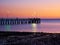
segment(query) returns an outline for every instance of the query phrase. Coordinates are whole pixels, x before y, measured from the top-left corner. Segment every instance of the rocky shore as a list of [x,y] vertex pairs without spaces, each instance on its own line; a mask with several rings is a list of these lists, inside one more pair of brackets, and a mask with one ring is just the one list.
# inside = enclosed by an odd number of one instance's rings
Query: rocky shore
[[37,32],[36,33],[30,32],[0,32],[0,45],[60,45],[60,33],[49,33]]

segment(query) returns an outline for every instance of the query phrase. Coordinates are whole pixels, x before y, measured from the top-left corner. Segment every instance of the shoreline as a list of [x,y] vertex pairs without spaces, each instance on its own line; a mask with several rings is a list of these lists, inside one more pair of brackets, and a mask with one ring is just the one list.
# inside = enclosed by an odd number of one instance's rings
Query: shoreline
[[60,33],[53,33],[41,32],[20,32],[8,31],[0,31],[0,36],[6,36],[15,35],[20,36],[24,35],[22,36],[27,35],[32,35],[37,34],[35,35],[40,34],[46,34],[50,35],[51,34],[55,34],[60,35]]

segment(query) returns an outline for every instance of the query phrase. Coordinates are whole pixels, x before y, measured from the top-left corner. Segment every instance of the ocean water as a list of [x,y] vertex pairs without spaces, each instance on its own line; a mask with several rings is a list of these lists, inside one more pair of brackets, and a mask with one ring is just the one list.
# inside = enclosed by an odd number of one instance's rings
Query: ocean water
[[60,20],[54,20],[50,19],[52,20],[46,19],[42,19],[40,24],[26,24],[14,25],[0,25],[0,31],[10,31],[23,32],[43,32],[56,33],[60,33]]

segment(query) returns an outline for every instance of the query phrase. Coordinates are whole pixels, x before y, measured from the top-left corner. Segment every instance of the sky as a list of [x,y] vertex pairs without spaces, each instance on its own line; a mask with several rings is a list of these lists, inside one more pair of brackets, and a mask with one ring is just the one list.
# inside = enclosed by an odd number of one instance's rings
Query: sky
[[60,18],[60,0],[0,0],[0,18],[37,18],[35,17],[42,18]]

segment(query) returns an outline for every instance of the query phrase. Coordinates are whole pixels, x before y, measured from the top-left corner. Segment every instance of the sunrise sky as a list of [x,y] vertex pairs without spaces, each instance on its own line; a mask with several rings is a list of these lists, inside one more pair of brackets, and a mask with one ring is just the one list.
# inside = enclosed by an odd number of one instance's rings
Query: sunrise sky
[[34,17],[45,18],[60,18],[60,0],[0,0],[0,18],[7,18],[5,17],[12,18],[30,18]]

